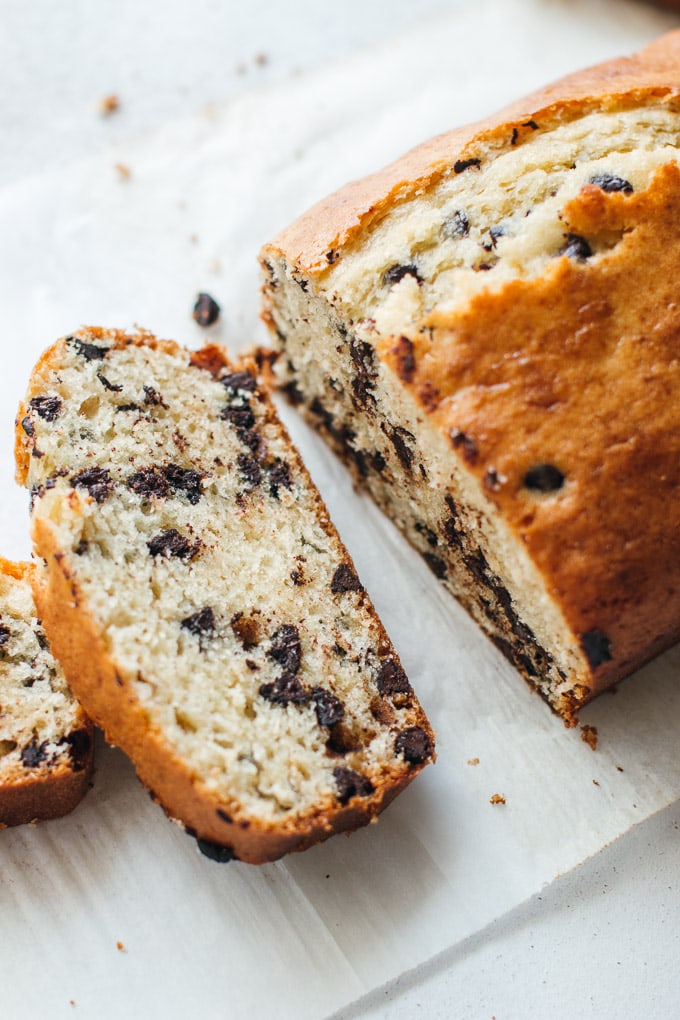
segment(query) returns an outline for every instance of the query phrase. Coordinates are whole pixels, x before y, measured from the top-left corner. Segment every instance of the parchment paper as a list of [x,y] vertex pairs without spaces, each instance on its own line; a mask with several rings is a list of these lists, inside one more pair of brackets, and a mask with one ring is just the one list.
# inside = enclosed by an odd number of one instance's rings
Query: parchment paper
[[[281,408],[437,731],[439,759],[373,826],[267,867],[218,866],[199,856],[192,841],[153,806],[120,752],[100,746],[95,787],[74,815],[57,822],[0,833],[0,970],[4,1015],[73,1016],[113,1017],[321,1017],[484,927],[644,818],[680,796],[678,647],[582,713],[582,722],[598,727],[599,743],[595,752],[534,696],[373,505],[354,491],[347,475],[315,435],[285,405]],[[222,321],[208,334],[236,348],[266,336],[258,323],[258,247],[296,214],[347,179],[376,168],[427,136],[479,116],[565,71],[641,46],[676,20],[625,1],[480,0],[378,50],[167,126],[150,137],[133,137],[89,160],[31,176],[0,194],[0,290],[3,319],[0,385],[0,553],[28,556],[26,495],[13,484],[12,428],[15,409],[34,361],[47,343],[82,323],[127,327],[138,324],[197,347],[205,337],[190,318],[196,291],[209,290],[223,307]]]

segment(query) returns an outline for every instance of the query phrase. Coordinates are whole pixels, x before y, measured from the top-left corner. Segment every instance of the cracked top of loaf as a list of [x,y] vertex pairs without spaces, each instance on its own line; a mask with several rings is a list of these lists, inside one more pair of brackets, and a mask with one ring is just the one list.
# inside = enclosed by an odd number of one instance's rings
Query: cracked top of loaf
[[337,319],[374,347],[426,418],[447,438],[453,455],[477,479],[490,505],[498,511],[540,572],[548,595],[557,603],[596,673],[610,683],[679,637],[680,631],[680,294],[676,267],[680,249],[680,31],[667,35],[637,55],[612,61],[570,76],[475,125],[437,137],[367,179],[353,183],[310,210],[263,250],[262,260],[284,258],[294,279],[329,303]]

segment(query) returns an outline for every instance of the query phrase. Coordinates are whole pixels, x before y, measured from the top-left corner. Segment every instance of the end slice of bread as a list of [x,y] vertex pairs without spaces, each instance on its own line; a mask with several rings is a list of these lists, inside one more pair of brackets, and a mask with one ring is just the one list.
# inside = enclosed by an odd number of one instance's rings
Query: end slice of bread
[[77,805],[87,790],[93,767],[92,726],[68,686],[61,667],[51,654],[46,635],[37,617],[31,584],[38,581],[36,569],[31,563],[13,563],[0,558],[0,828],[59,817],[68,813]]
[[33,544],[44,565],[35,593],[48,635],[89,715],[132,759],[141,778],[170,816],[180,821],[210,857],[262,863],[370,821],[433,759],[433,734],[394,650],[306,471],[250,365],[230,365],[222,348],[213,345],[194,353],[152,336],[91,328],[56,342],[38,362],[17,421],[18,477],[31,491]]

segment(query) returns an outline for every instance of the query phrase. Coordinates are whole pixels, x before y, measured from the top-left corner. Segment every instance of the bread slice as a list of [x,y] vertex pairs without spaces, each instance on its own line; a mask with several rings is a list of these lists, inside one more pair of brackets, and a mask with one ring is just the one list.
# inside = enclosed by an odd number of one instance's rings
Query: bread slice
[[36,615],[31,583],[36,580],[36,569],[31,563],[13,563],[0,558],[0,828],[59,817],[72,811],[87,791],[93,768],[92,726],[68,687],[61,667],[51,654],[45,633]]
[[570,722],[582,705],[680,637],[680,299],[677,265],[680,254],[680,32],[673,32],[639,54],[581,72],[519,102],[486,121],[433,139],[371,177],[349,185],[305,214],[263,249],[264,317],[271,329],[279,383],[354,470],[383,509],[394,518],[434,571],[534,687]]
[[17,420],[17,475],[32,493],[32,530],[36,553],[46,564],[35,595],[50,639],[90,716],[132,759],[141,778],[168,813],[186,826],[209,856],[261,863],[370,821],[433,757],[433,735],[391,644],[314,487],[266,395],[246,365],[231,366],[221,348],[209,345],[196,354],[145,333],[134,335],[96,328],[82,330],[54,344],[39,361]]

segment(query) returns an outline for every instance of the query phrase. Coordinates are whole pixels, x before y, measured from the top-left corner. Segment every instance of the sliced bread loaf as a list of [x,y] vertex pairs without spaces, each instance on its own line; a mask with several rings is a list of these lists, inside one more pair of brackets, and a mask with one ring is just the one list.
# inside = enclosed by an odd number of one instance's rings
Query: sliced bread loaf
[[422,554],[438,578],[458,597],[527,680],[570,722],[578,708],[680,637],[680,298],[676,268],[680,251],[680,32],[673,32],[641,53],[572,75],[481,123],[432,139],[373,176],[347,186],[298,219],[262,251],[266,320],[271,328],[279,382],[345,459]]
[[247,365],[231,366],[217,345],[192,353],[170,342],[96,328],[82,330],[52,345],[36,366],[17,424],[18,477],[31,489],[33,540],[44,567],[35,593],[49,637],[88,713],[132,759],[141,778],[169,814],[182,822],[209,856],[260,863],[370,821],[433,757],[433,735],[391,644],[308,475],[267,398]]
[[59,663],[52,656],[45,633],[37,617],[31,583],[37,580],[35,567],[28,563],[13,563],[0,558],[0,828],[59,817],[71,811],[85,794],[91,777],[93,760],[92,726],[70,691]]

